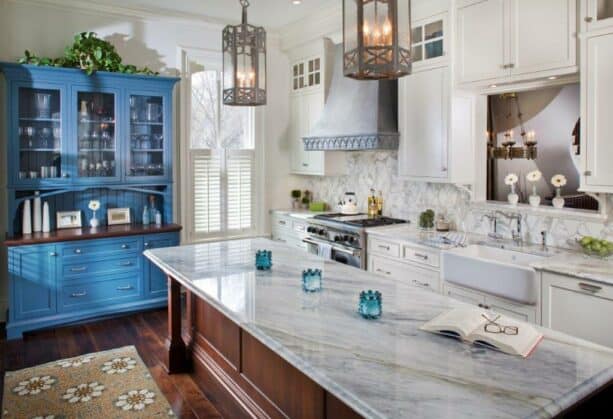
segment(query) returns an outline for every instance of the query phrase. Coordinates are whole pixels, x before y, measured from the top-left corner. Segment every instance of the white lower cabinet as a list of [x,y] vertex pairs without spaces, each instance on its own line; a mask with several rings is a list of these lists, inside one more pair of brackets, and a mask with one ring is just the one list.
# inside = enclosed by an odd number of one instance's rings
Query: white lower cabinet
[[457,300],[489,310],[491,310],[500,314],[531,323],[540,324],[539,306],[526,305],[503,299],[484,293],[478,291],[455,285],[445,282],[443,285],[443,294]]
[[307,249],[307,244],[302,241],[307,234],[306,230],[308,225],[307,221],[293,217],[291,215],[281,212],[272,212],[272,239],[306,251]]
[[610,321],[613,317],[613,286],[587,280],[549,273],[542,273],[542,290],[543,326],[613,348],[613,336],[611,329]]

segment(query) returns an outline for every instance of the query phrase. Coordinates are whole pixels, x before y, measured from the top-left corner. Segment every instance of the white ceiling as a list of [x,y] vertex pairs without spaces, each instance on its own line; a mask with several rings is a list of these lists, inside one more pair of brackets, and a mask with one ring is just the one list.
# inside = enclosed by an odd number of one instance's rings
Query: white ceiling
[[[241,8],[238,0],[177,0],[173,1],[163,0],[97,0],[96,3],[142,10],[153,12],[172,12],[182,14],[188,14],[192,16],[206,18],[223,23],[235,23],[241,20]],[[293,5],[291,0],[250,0],[249,13],[249,22],[260,25],[268,29],[276,29],[301,19],[325,6],[332,6],[341,0],[302,0],[301,5]]]

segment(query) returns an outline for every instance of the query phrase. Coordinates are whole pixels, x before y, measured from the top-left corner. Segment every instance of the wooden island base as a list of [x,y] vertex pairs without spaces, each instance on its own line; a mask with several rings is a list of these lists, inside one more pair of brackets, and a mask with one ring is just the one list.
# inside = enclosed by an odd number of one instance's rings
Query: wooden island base
[[229,319],[202,299],[187,289],[186,326],[181,336],[181,287],[177,281],[169,276],[168,281],[169,300],[168,309],[168,373],[190,372],[202,390],[224,417],[235,418],[327,418],[331,419],[360,418],[358,414]]

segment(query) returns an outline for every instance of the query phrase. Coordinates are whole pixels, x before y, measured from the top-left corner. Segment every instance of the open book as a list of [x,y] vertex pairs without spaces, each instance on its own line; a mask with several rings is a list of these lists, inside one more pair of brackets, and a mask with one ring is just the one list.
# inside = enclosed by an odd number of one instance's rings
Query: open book
[[[534,327],[527,323],[484,310],[473,308],[457,308],[445,312],[423,325],[420,329],[425,331],[457,337],[467,342],[487,346],[505,353],[525,357],[529,356],[543,338],[542,334]],[[498,325],[504,327],[517,328],[517,334],[493,333],[485,331],[485,326],[488,325],[488,330],[496,330],[497,326],[491,324],[483,315],[492,320]]]

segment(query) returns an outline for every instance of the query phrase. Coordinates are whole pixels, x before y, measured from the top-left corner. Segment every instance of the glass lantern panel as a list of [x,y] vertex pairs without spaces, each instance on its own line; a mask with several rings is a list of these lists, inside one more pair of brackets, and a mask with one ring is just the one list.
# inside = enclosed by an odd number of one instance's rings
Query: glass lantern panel
[[358,48],[358,23],[357,19],[358,15],[358,2],[354,0],[343,0],[344,10],[343,22],[344,28],[343,27],[344,42],[344,53],[347,53]]
[[[417,33],[411,31],[410,12],[409,10],[410,2],[405,0],[398,1],[394,0],[397,8],[397,28],[395,28],[398,34],[398,47],[409,50],[412,43],[417,43],[422,41],[421,27]],[[417,35],[418,39],[411,39]]]
[[78,116],[77,135],[78,161],[77,172],[79,177],[116,177],[116,147],[115,128],[116,124],[115,117],[115,95],[110,93],[88,92],[78,92],[75,106]]
[[231,89],[235,87],[235,79],[234,81],[235,70],[233,56],[231,50],[226,50],[223,54],[223,89]]
[[430,23],[425,26],[425,39],[428,40],[436,38],[439,38],[443,36],[443,20],[439,20],[434,22]]
[[259,89],[265,90],[266,88],[266,72],[267,74],[266,67],[266,56],[265,51],[260,51],[258,55],[258,85]]
[[377,46],[392,45],[392,26],[393,22],[389,15],[390,10],[387,2],[375,0],[363,5],[364,20],[363,24],[364,40],[364,46]]
[[129,99],[130,111],[130,148],[128,164],[128,176],[162,176],[164,172],[164,106],[163,97],[157,96],[131,95]]
[[598,4],[597,17],[598,20],[603,20],[611,18],[613,18],[613,0],[598,0]]
[[19,151],[19,170],[18,175],[19,179],[56,178],[61,176],[61,144],[62,140],[61,117],[61,95],[59,90],[27,88],[19,88],[18,98],[19,102],[18,113],[18,135],[20,140]]

